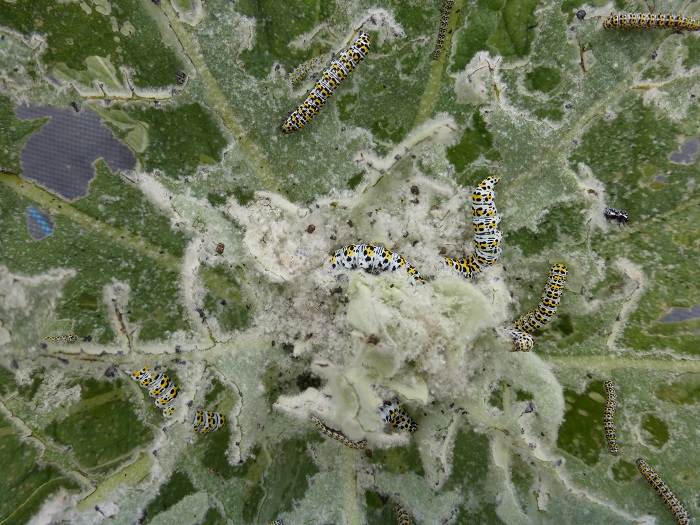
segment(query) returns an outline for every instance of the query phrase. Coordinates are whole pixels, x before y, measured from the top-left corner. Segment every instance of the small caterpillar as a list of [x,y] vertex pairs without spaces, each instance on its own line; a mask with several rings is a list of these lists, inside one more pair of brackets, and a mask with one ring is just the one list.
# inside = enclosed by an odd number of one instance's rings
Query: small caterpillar
[[47,336],[43,338],[48,341],[62,342],[70,344],[77,342],[77,337],[73,334],[62,334],[64,335]]
[[700,21],[683,15],[665,14],[629,13],[620,12],[618,13],[612,13],[604,22],[603,27],[606,29],[629,28],[648,28],[669,29],[695,31],[700,30]]
[[313,58],[301,64],[290,73],[288,77],[289,82],[294,86],[303,80],[309,72],[316,70],[326,62],[329,56],[326,52],[323,54]]
[[604,215],[607,220],[614,220],[618,222],[618,224],[623,224],[629,222],[629,217],[628,213],[624,211],[620,211],[608,206],[606,206],[604,210]]
[[380,411],[383,419],[386,423],[391,424],[392,427],[411,432],[417,431],[418,427],[417,423],[412,419],[400,405],[392,402],[385,401]]
[[224,415],[216,412],[205,411],[197,410],[193,420],[192,429],[193,431],[205,434],[217,431],[223,428],[226,424],[226,419]]
[[409,512],[399,504],[397,503],[394,508],[395,513],[397,522],[397,525],[415,525],[413,518]]
[[283,520],[276,520],[272,522],[268,525],[283,525]]
[[323,421],[316,417],[312,417],[311,419],[322,433],[334,439],[351,448],[358,449],[364,449],[367,444],[367,440],[353,441],[351,440],[341,432],[328,427]]
[[370,37],[366,32],[360,31],[358,38],[346,51],[341,52],[339,56],[331,62],[330,67],[324,70],[320,78],[303,103],[286,119],[281,128],[284,133],[291,133],[304,127],[312,119],[331,96],[340,83],[351,73],[370,51]]
[[606,439],[612,455],[619,455],[619,447],[616,439],[616,435],[614,425],[614,416],[617,405],[617,395],[612,381],[606,380],[604,386],[607,397],[603,420]]
[[141,387],[148,388],[150,396],[155,398],[154,405],[159,408],[163,408],[163,415],[167,417],[173,415],[175,412],[174,404],[179,392],[179,387],[174,384],[165,373],[152,374],[147,366],[140,369],[129,376],[134,380],[139,381]]
[[494,202],[494,190],[496,185],[501,179],[497,176],[489,176],[477,185],[472,194],[472,218],[475,235],[474,244],[475,249],[473,254],[462,260],[448,258],[444,259],[445,264],[452,268],[465,278],[473,279],[486,267],[494,264],[497,260],[502,251],[500,245],[502,234],[498,227],[501,220]]
[[641,457],[636,463],[639,470],[644,477],[649,482],[672,512],[678,525],[690,525],[691,522],[689,514],[684,507],[668,487],[657,474]]
[[550,269],[548,276],[548,280],[539,305],[528,313],[520,317],[514,324],[514,329],[509,330],[509,334],[513,339],[515,351],[530,351],[534,345],[534,339],[531,337],[527,337],[528,334],[548,323],[555,314],[566,282],[567,272],[566,266],[559,264],[554,264]]
[[439,29],[438,34],[436,45],[433,55],[433,60],[438,60],[443,48],[448,25],[449,23],[449,17],[455,0],[446,0],[442,12],[442,16]]
[[426,281],[416,269],[398,253],[389,250],[381,246],[372,244],[351,244],[338,249],[330,258],[331,269],[336,269],[342,267],[348,269],[362,269],[371,274],[377,274],[383,271],[395,271],[403,267],[414,281],[423,285]]

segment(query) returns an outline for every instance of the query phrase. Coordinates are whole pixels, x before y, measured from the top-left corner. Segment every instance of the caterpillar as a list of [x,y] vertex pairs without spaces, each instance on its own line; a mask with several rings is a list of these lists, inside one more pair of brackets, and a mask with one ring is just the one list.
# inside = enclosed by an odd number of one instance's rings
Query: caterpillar
[[495,205],[494,198],[494,190],[501,178],[497,176],[489,176],[478,184],[472,195],[472,218],[475,235],[474,244],[474,253],[461,260],[445,258],[444,263],[456,271],[465,278],[473,280],[485,267],[495,264],[501,252],[500,242],[503,234],[498,228],[501,218]]
[[556,263],[550,269],[547,282],[539,305],[528,313],[520,317],[514,324],[514,328],[508,331],[513,340],[514,346],[514,351],[530,351],[534,345],[534,339],[528,336],[530,332],[539,329],[544,325],[548,323],[555,314],[566,282],[567,272],[566,266]]
[[515,351],[529,352],[534,346],[534,338],[529,334],[525,332],[518,330],[509,330],[508,333],[513,340],[514,346]]
[[629,13],[620,12],[618,13],[612,13],[604,22],[603,27],[606,29],[629,28],[648,28],[669,29],[695,31],[700,30],[700,21],[683,15],[665,14]]
[[283,525],[284,521],[282,520],[276,520],[272,522],[268,525]]
[[604,413],[603,421],[606,439],[611,453],[613,455],[619,455],[619,447],[616,439],[616,435],[614,425],[614,416],[617,405],[617,396],[612,380],[608,380],[604,382],[604,387],[607,395],[606,406]]
[[217,431],[223,428],[226,424],[226,418],[222,413],[197,410],[194,417],[192,427],[193,431],[205,434]]
[[438,60],[443,48],[445,42],[445,38],[449,21],[449,17],[455,0],[446,0],[442,12],[442,16],[441,20],[435,49],[433,53],[433,59]]
[[329,56],[326,52],[323,54],[313,58],[303,63],[297,67],[289,74],[288,79],[293,86],[296,85],[304,79],[308,73],[316,70],[326,62]]
[[322,433],[334,439],[351,448],[358,449],[364,449],[367,444],[367,440],[353,441],[351,440],[341,432],[328,427],[323,421],[316,417],[312,417],[311,419]]
[[43,338],[48,341],[62,342],[70,344],[77,342],[77,337],[73,334],[62,334],[64,335],[47,336]]
[[641,458],[635,462],[639,470],[644,477],[659,495],[672,512],[678,525],[690,525],[691,522],[689,514],[684,507],[668,487],[652,468]]
[[413,518],[407,510],[397,503],[394,508],[395,513],[397,522],[397,525],[415,525]]
[[392,427],[411,432],[417,431],[418,427],[417,423],[412,419],[400,405],[386,400],[380,411],[380,412],[385,423],[391,424]]
[[135,372],[130,375],[132,379],[139,382],[141,387],[148,388],[150,396],[155,398],[154,405],[159,408],[163,408],[163,415],[167,417],[175,414],[174,402],[179,393],[179,389],[166,374],[162,373],[155,374],[151,373],[148,367],[143,367],[142,369]]
[[395,271],[403,267],[416,283],[423,284],[427,281],[425,280],[414,266],[409,263],[403,256],[398,253],[389,250],[379,245],[362,243],[364,244],[351,244],[338,249],[330,258],[330,264],[332,269],[336,269],[342,267],[348,269],[362,269],[371,274],[377,274],[383,271]]
[[607,220],[614,220],[618,222],[618,224],[623,224],[629,222],[629,217],[628,213],[624,211],[620,211],[608,206],[606,206],[604,210],[604,215]]
[[281,128],[284,133],[291,133],[302,128],[312,119],[331,96],[340,83],[351,73],[370,51],[370,37],[366,32],[360,31],[358,38],[347,50],[340,53],[338,57],[331,62],[330,67],[324,70],[320,78],[303,103],[286,119]]
[[540,329],[543,325],[548,323],[555,314],[565,285],[567,274],[567,267],[561,264],[554,264],[551,268],[548,275],[548,280],[540,304],[528,313],[520,317],[515,323],[515,329],[529,333],[535,330]]

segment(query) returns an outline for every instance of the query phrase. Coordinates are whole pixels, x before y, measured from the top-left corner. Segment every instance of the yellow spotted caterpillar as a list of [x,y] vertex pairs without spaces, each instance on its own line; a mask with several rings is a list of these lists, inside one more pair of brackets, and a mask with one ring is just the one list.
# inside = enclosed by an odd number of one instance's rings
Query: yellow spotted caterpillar
[[509,333],[512,338],[513,338],[514,348],[515,351],[529,352],[534,346],[534,338],[528,333],[517,330],[510,330]]
[[629,28],[651,28],[696,31],[700,30],[700,21],[683,15],[665,14],[630,13],[620,12],[618,13],[612,13],[604,22],[603,27],[606,29]]
[[550,269],[546,286],[539,305],[528,313],[520,317],[514,324],[514,329],[509,330],[509,334],[513,339],[515,351],[530,351],[534,345],[534,340],[529,333],[539,329],[544,325],[548,323],[555,314],[566,282],[567,272],[566,266],[559,264],[554,264]]
[[392,427],[411,432],[415,432],[418,428],[417,424],[406,412],[400,405],[386,401],[380,411],[383,419],[387,424],[391,424]]
[[389,250],[381,246],[370,244],[350,244],[339,249],[331,256],[330,260],[331,268],[336,269],[342,267],[348,269],[362,269],[369,273],[377,274],[383,271],[395,271],[399,269],[405,269],[415,282],[422,284],[427,282],[414,267],[400,254]]
[[447,29],[449,22],[450,13],[454,3],[454,0],[446,0],[442,12],[442,16],[439,29],[438,34],[436,45],[433,55],[433,60],[438,60],[444,46]]
[[174,406],[175,400],[178,395],[179,389],[166,374],[162,373],[155,374],[150,372],[149,367],[143,367],[142,369],[135,372],[129,376],[134,380],[139,381],[141,387],[148,389],[150,396],[155,398],[155,406],[163,409],[163,416],[172,416],[175,412]]
[[684,507],[669,488],[657,474],[641,457],[636,463],[638,468],[641,473],[658,494],[671,511],[678,525],[690,525],[691,522],[689,514]]
[[192,426],[192,431],[204,434],[217,431],[223,428],[226,424],[226,419],[223,414],[216,412],[204,411],[198,410],[195,414]]
[[367,440],[353,441],[351,440],[341,432],[328,427],[323,421],[316,417],[312,417],[311,419],[322,433],[334,439],[351,448],[358,449],[364,449],[367,444]]
[[360,31],[358,38],[347,50],[340,53],[338,57],[332,61],[329,68],[325,69],[304,102],[286,119],[281,128],[284,133],[291,133],[299,130],[309,123],[332,95],[334,91],[345,78],[351,73],[370,51],[370,37],[366,32]]
[[607,399],[603,419],[605,435],[610,451],[612,455],[619,455],[619,447],[616,438],[616,434],[614,426],[614,416],[617,405],[617,395],[612,381],[608,380],[604,383]]
[[397,525],[415,525],[413,518],[409,512],[399,504],[397,503],[394,508],[395,513],[397,522]]
[[291,72],[288,77],[289,81],[292,85],[296,85],[304,79],[308,73],[319,69],[327,60],[329,56],[326,52],[305,62],[300,65]]
[[474,253],[461,260],[448,258],[444,259],[445,264],[452,268],[465,278],[473,280],[485,267],[493,265],[498,259],[501,252],[500,242],[503,234],[498,228],[501,218],[495,205],[495,187],[501,179],[497,176],[489,176],[477,185],[472,194],[472,221],[475,234],[474,245]]
[[63,342],[70,344],[77,342],[77,337],[73,334],[63,334],[65,335],[47,336],[44,339],[48,341]]

